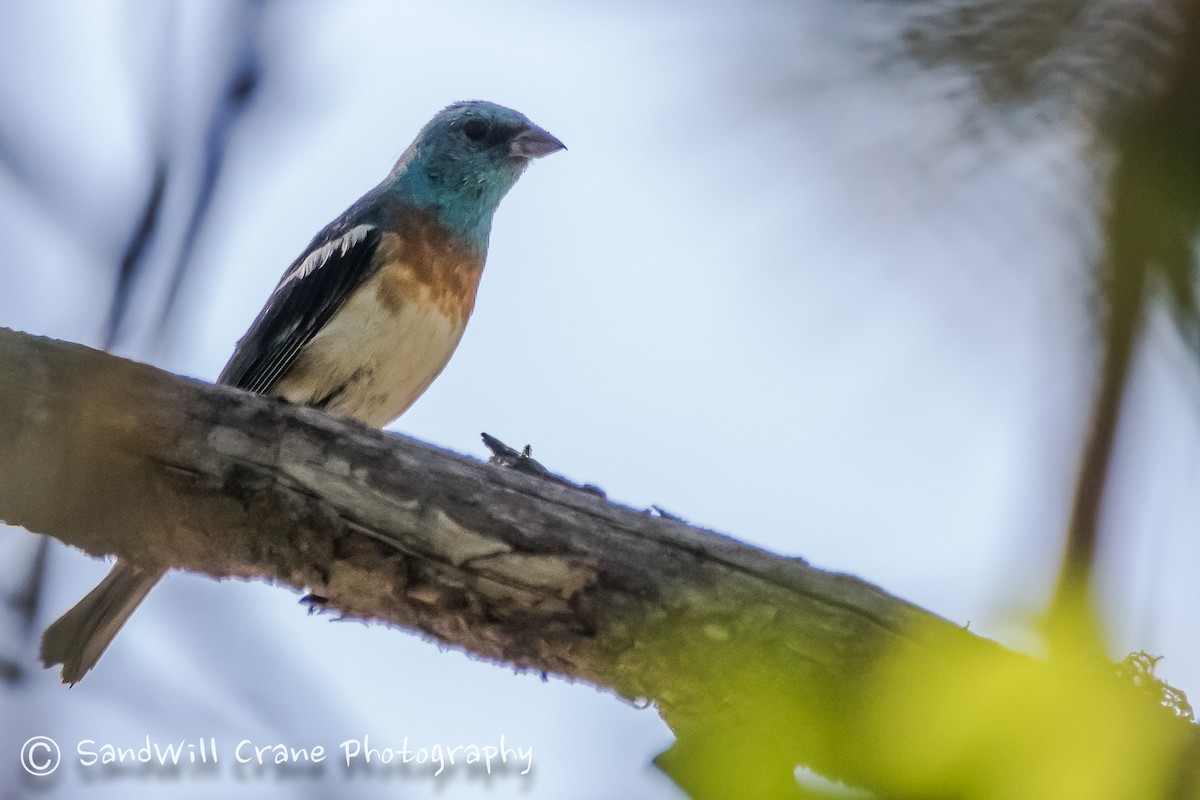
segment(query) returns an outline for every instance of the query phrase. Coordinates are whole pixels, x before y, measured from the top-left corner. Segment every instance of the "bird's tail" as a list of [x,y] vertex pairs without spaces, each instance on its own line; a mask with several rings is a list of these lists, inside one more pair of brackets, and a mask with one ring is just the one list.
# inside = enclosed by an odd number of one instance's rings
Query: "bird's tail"
[[41,640],[41,661],[46,668],[61,663],[63,683],[75,684],[94,666],[123,625],[165,572],[158,570],[146,570],[119,560],[106,577],[85,597],[47,628]]

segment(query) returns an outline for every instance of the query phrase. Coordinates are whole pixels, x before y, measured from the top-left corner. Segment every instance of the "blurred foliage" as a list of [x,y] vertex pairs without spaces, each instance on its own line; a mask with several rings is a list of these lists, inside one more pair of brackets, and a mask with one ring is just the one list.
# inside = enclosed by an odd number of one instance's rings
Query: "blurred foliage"
[[[677,734],[677,743],[656,763],[694,798],[844,797],[849,790],[832,783],[827,790],[800,787],[793,774],[799,764],[886,798],[959,798],[963,800],[1061,800],[1068,797],[1107,800],[1200,797],[1196,758],[1200,737],[1185,696],[1153,675],[1155,659],[1138,652],[1117,665],[1085,655],[1051,662],[1021,656],[969,635],[947,635],[942,621],[930,618],[877,654],[840,665],[837,677],[809,662],[814,653],[795,651],[792,665],[778,662],[779,642],[752,639],[713,650],[703,626],[668,633],[663,643],[672,653],[663,663],[679,662],[678,654],[689,652],[690,673],[680,683],[680,692],[702,691],[704,696],[676,709],[668,698],[662,712]],[[1091,620],[1082,619],[1075,630],[1083,640],[1092,637]],[[1085,653],[1083,642],[1062,652]]]
[[[1146,24],[1141,38],[1135,38],[1126,58],[1103,65],[1116,76],[1124,69],[1135,75],[1145,74],[1149,63],[1157,67],[1139,95],[1124,107],[1112,137],[1116,157],[1105,210],[1104,252],[1098,267],[1103,304],[1100,310],[1103,358],[1088,437],[1083,451],[1055,606],[1073,606],[1077,601],[1071,595],[1085,595],[1099,544],[1101,511],[1129,375],[1151,305],[1166,296],[1182,336],[1200,359],[1200,309],[1197,305],[1196,245],[1200,230],[1200,82],[1200,2],[1144,4],[1155,11],[1154,25]],[[1111,4],[1120,10],[1131,4]]]
[[[1111,664],[1088,657],[1050,663],[1027,659],[995,659],[962,650],[948,669],[925,658],[904,656],[895,667],[894,677],[882,684],[870,734],[876,739],[889,794],[904,797],[1019,798],[1030,800],[1057,798],[1164,798],[1178,796],[1180,781],[1193,779],[1181,774],[1183,759],[1195,748],[1197,729],[1161,705],[1160,698],[1113,669]],[[1082,638],[1091,637],[1091,620],[1080,620],[1078,630]],[[1062,652],[1085,652],[1083,645]]]
[[1062,116],[1074,115],[1108,134],[1146,97],[1159,94],[1174,69],[1179,46],[1180,16],[1188,1],[1160,0],[1151,3],[1120,0],[876,0],[903,9],[905,22],[901,37],[906,55],[926,70],[951,65],[969,70],[981,104],[1011,110],[1027,103],[1039,106],[1041,112]]
[[[193,254],[203,234],[225,164],[233,133],[255,99],[264,65],[260,38],[268,0],[235,0],[217,9],[228,35],[207,43],[211,47],[204,64],[210,81],[217,87],[203,116],[203,136],[187,147],[173,141],[166,133],[182,114],[175,104],[176,92],[171,79],[180,80],[177,49],[163,49],[150,121],[154,165],[145,200],[117,266],[115,282],[103,339],[107,350],[120,340],[135,292],[154,270],[152,247],[168,221],[163,212],[169,193],[181,208],[176,212],[186,220],[182,238],[165,256],[168,280],[156,324],[160,335],[171,319],[192,266]],[[164,42],[188,35],[181,21],[183,11],[178,4],[171,6],[165,18]],[[188,164],[199,161],[200,170],[189,180],[180,176],[189,172]]]
[[[1043,117],[1066,118],[1092,138],[1102,194],[1094,199],[1104,230],[1096,264],[1097,328],[1102,358],[1089,435],[1084,448],[1058,598],[1042,632],[1051,661],[1039,661],[931,631],[913,631],[872,664],[846,664],[837,679],[805,662],[803,650],[792,665],[772,663],[768,642],[728,644],[713,667],[695,644],[692,673],[706,688],[683,712],[664,702],[664,712],[679,740],[657,763],[694,797],[803,797],[790,774],[796,763],[867,788],[881,797],[1059,799],[1200,797],[1200,737],[1187,696],[1154,675],[1156,658],[1137,652],[1115,665],[1103,659],[1103,634],[1090,601],[1090,583],[1111,459],[1128,377],[1151,303],[1169,302],[1182,335],[1200,358],[1200,318],[1196,287],[1200,208],[1200,6],[1195,0],[1065,0],[1049,4],[1040,0],[882,0],[876,5],[889,10],[901,55],[884,68],[965,69],[974,79],[966,85],[980,107],[1004,111],[1016,122]],[[689,649],[682,631],[667,634],[670,651]],[[933,649],[911,645],[934,640]]]

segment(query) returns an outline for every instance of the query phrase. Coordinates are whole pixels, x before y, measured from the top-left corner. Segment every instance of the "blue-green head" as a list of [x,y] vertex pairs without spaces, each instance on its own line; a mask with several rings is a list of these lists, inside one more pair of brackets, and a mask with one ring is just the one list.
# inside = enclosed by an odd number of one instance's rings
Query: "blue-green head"
[[466,101],[453,104],[440,112],[425,126],[397,162],[384,185],[402,201],[429,211],[454,234],[481,252],[485,252],[493,216],[500,202],[532,160],[565,148],[560,141],[517,111],[486,101]]

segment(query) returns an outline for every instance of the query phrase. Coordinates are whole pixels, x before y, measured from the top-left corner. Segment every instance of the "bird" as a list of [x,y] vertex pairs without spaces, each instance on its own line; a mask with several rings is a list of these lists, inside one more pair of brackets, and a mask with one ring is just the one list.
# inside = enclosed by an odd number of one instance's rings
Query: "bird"
[[[391,423],[410,407],[445,367],[460,341],[473,308],[485,262],[494,213],[531,161],[566,148],[561,141],[519,112],[491,102],[476,100],[454,103],[437,113],[421,130],[384,179],[318,233],[287,269],[219,376],[217,383],[320,409],[378,427]],[[104,581],[44,631],[40,656],[45,668],[62,664],[62,682],[73,685],[93,668],[114,637],[165,572],[118,560]]]

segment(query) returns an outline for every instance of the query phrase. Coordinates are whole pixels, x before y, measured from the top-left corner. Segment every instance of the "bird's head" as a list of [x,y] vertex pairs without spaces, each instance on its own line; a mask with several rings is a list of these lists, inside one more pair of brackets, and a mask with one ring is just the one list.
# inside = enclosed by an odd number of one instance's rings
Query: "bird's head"
[[493,215],[504,195],[511,189],[531,160],[564,149],[562,142],[517,111],[487,101],[467,101],[453,104],[437,114],[421,131],[396,164],[387,181],[388,187],[405,201],[432,212],[440,222],[481,249],[485,249]]

